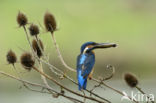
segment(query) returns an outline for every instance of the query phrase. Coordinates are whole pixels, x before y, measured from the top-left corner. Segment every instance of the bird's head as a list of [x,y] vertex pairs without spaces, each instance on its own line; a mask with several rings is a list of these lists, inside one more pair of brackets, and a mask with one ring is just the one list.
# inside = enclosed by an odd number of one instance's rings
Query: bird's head
[[81,53],[89,53],[93,51],[95,49],[101,49],[99,48],[103,49],[101,48],[107,48],[116,47],[117,45],[118,44],[110,43],[101,43],[91,42],[88,42],[84,43],[81,47]]

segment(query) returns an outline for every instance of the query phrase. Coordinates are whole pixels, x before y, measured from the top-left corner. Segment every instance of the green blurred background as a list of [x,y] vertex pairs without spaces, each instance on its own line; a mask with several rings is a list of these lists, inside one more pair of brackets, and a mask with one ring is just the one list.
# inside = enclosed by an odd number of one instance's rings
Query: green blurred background
[[[83,43],[88,41],[103,42],[117,43],[118,47],[114,49],[114,48],[102,50],[96,50],[96,60],[94,76],[96,77],[101,76],[105,77],[110,74],[110,71],[106,69],[107,64],[112,64],[116,69],[116,73],[112,81],[120,80],[119,84],[124,84],[122,77],[123,73],[128,72],[132,72],[136,74],[140,80],[143,85],[145,80],[149,83],[147,85],[151,84],[154,91],[156,90],[155,88],[156,84],[155,78],[156,66],[156,50],[155,46],[156,42],[156,0],[0,0],[0,48],[0,70],[16,75],[15,71],[14,71],[10,65],[7,65],[6,59],[6,55],[7,51],[11,49],[16,52],[19,57],[23,51],[18,48],[22,48],[27,51],[31,51],[30,50],[28,43],[26,40],[24,32],[22,28],[19,28],[16,22],[16,17],[19,11],[23,12],[27,15],[29,23],[41,24],[43,27],[43,16],[46,11],[48,11],[54,14],[56,18],[59,30],[55,34],[56,38],[60,48],[62,54],[66,62],[75,69],[77,55],[80,53],[80,47]],[[50,55],[50,62],[56,66],[64,70],[65,69],[61,64],[59,60],[51,39],[50,33],[46,33],[44,29],[40,28],[41,30],[40,38],[41,38],[46,48],[45,52]],[[6,96],[11,94],[11,90],[19,91],[18,90],[16,82],[11,81],[4,76],[0,76],[0,84],[4,85],[0,86],[1,90],[8,90],[9,93],[6,93]],[[20,64],[17,64],[17,68],[22,72],[24,78],[29,79],[33,78],[35,80],[41,77],[33,71],[29,72],[26,71],[21,68]],[[76,79],[76,74],[69,71],[68,75],[69,74]],[[4,89],[6,85],[12,83],[12,85],[7,87],[11,89]],[[31,101],[25,102],[24,103],[32,103]],[[17,98],[16,102],[17,103],[18,99]]]

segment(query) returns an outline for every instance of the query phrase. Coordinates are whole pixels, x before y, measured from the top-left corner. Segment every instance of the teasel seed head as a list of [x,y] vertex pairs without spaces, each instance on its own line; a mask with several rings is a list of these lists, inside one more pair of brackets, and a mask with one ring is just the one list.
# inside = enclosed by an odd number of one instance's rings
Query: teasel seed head
[[[32,42],[32,46],[34,50],[37,54],[37,55],[39,58],[43,55],[42,52],[44,50],[43,44],[41,40],[39,40],[40,48],[36,40],[34,39]],[[42,51],[40,49],[41,46]]]
[[56,31],[57,27],[56,21],[54,16],[52,16],[54,15],[48,12],[46,12],[44,16],[44,23],[46,30],[52,32]]
[[17,22],[19,26],[19,27],[24,26],[28,23],[28,19],[27,19],[26,15],[20,12],[19,12],[17,16]]
[[8,62],[8,63],[13,65],[17,62],[17,58],[15,53],[11,50],[7,53],[6,57]]
[[138,82],[137,78],[132,74],[130,73],[126,73],[125,75],[124,73],[124,78],[127,84],[131,87],[132,87],[132,88],[137,86]]
[[33,36],[37,36],[39,33],[39,29],[37,25],[33,24],[31,24],[29,28],[30,35]]
[[35,61],[30,53],[23,53],[21,56],[20,61],[22,65],[25,69],[30,71],[34,65],[35,63]]

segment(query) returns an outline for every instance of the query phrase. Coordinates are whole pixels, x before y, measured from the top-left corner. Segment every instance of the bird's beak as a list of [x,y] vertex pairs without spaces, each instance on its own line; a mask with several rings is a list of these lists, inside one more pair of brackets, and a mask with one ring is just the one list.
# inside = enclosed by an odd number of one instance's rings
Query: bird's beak
[[93,49],[104,48],[118,47],[117,46],[117,44],[113,43],[96,43],[93,47]]

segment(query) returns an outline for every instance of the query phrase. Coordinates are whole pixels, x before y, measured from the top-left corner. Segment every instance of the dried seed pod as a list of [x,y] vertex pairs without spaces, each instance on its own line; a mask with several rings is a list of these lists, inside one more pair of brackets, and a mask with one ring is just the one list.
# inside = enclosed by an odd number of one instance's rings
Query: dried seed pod
[[57,27],[55,18],[51,13],[47,12],[46,12],[44,16],[44,24],[47,31],[54,32],[55,31]]
[[17,16],[17,22],[20,27],[23,26],[24,26],[28,23],[28,19],[27,19],[26,15],[20,12],[19,12]]
[[36,40],[34,39],[32,42],[32,46],[34,50],[37,54],[37,55],[39,58],[43,55],[41,50],[40,49],[41,46],[42,51],[44,49],[42,41],[40,40],[39,39],[40,48],[39,46]]
[[137,78],[133,75],[130,73],[126,73],[124,76],[124,78],[127,84],[131,87],[132,87],[132,88],[137,86],[138,82]]
[[7,53],[6,57],[9,64],[12,64],[15,65],[13,64],[17,62],[17,58],[15,53],[11,50]]
[[34,66],[35,62],[35,61],[30,53],[23,53],[21,56],[20,61],[23,67],[28,70],[30,71],[33,66]]
[[30,35],[33,36],[37,36],[39,33],[39,29],[37,25],[33,24],[31,24],[29,28]]

